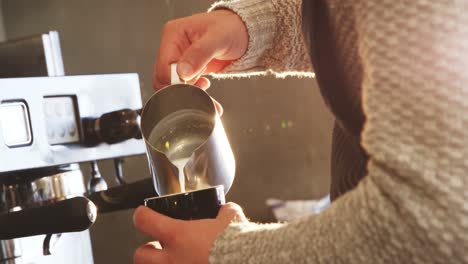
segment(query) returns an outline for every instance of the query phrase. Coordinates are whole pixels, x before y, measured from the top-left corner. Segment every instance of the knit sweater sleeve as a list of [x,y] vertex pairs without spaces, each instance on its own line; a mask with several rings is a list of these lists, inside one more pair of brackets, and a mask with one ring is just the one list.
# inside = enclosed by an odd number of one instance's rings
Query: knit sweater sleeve
[[308,49],[302,32],[301,7],[302,0],[230,0],[216,2],[209,10],[228,9],[238,14],[245,23],[249,37],[249,43],[246,53],[240,58],[232,63],[221,72],[212,75],[216,77],[224,77],[258,75],[265,74],[269,72],[281,77],[293,75],[313,77],[312,67],[308,53]]
[[355,2],[354,12],[357,17],[356,27],[359,33],[359,48],[364,67],[363,92],[363,104],[367,120],[362,135],[362,143],[369,155],[368,174],[356,188],[334,201],[330,207],[321,214],[286,224],[265,225],[252,223],[232,224],[220,235],[212,249],[210,259],[211,263],[462,263],[468,262],[468,191],[468,99],[468,73],[468,55],[467,6],[464,1],[446,1],[442,3],[430,1],[361,0]]

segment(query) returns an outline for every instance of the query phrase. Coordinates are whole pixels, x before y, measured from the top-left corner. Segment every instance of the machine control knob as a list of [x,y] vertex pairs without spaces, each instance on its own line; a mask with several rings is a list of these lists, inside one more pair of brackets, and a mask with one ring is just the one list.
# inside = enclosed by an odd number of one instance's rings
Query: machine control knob
[[127,109],[120,110],[107,113],[98,118],[88,118],[83,120],[83,125],[85,141],[88,145],[95,145],[104,142],[110,144],[118,143],[132,138],[141,139],[141,135],[139,123],[140,123],[140,116],[138,111]]

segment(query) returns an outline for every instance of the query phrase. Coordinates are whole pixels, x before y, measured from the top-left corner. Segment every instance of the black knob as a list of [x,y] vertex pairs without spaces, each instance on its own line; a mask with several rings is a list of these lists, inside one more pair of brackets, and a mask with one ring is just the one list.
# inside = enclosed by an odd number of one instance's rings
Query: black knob
[[98,118],[88,118],[83,120],[83,125],[85,141],[88,145],[94,145],[103,142],[110,144],[118,143],[133,138],[139,139],[142,137],[139,126],[139,115],[137,110],[126,109],[116,111],[107,113]]

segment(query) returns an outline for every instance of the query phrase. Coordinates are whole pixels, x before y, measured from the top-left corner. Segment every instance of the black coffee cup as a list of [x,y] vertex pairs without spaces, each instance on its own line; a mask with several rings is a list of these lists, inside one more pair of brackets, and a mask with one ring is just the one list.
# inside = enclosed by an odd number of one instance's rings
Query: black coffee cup
[[216,218],[220,208],[225,203],[224,188],[222,185],[214,187],[188,192],[162,196],[149,198],[145,199],[145,206],[146,206],[160,213],[170,217],[182,220],[192,220],[210,218]]

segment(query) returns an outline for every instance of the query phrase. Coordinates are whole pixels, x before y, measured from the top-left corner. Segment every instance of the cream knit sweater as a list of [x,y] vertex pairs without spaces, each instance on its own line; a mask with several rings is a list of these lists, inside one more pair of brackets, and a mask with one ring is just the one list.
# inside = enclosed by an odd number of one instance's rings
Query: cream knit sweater
[[[336,19],[336,26],[344,28],[340,34],[355,33],[358,37],[358,43],[340,43],[344,46],[357,48],[364,71],[362,86],[366,121],[362,135],[362,144],[369,155],[368,174],[355,189],[340,197],[324,213],[287,224],[231,224],[218,238],[211,252],[210,262],[215,263],[468,263],[468,1],[456,0],[437,1],[427,0],[327,0],[329,11]],[[240,15],[247,26],[250,38],[248,51],[242,58],[225,70],[227,75],[272,71],[284,74],[294,71],[312,72],[306,46],[301,33],[301,5],[299,0],[242,0],[216,3],[213,8],[228,8]],[[346,27],[349,18],[356,22],[353,28]]]

